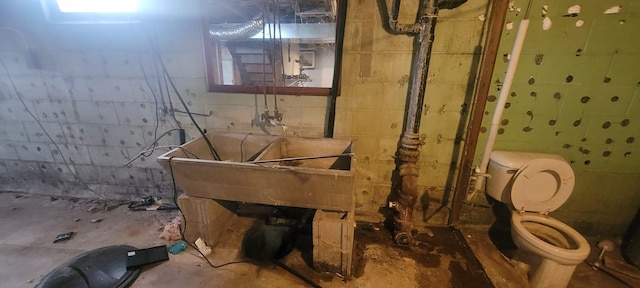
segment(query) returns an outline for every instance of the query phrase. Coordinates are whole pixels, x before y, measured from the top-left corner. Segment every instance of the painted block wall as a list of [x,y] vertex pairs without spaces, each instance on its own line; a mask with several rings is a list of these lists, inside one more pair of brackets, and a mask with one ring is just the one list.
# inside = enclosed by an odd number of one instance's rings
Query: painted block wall
[[[156,40],[171,75],[193,111],[199,113],[212,112],[212,117],[197,117],[203,126],[211,130],[249,133],[286,133],[310,137],[322,137],[325,126],[327,99],[323,97],[279,96],[278,100],[288,130],[283,132],[281,128],[252,126],[262,109],[262,95],[206,93],[205,88],[199,22],[188,16],[147,25],[52,25],[45,22],[34,0],[30,8],[21,10],[13,6],[1,25],[19,28],[40,58],[43,69],[29,69],[25,49],[18,36],[10,31],[1,30],[0,58],[5,62],[27,106],[41,122],[58,146],[52,145],[15,95],[4,72],[0,70],[0,166],[3,170],[0,188],[38,193],[131,198],[157,193],[168,195],[170,180],[154,161],[155,153],[132,163],[133,168],[121,166],[154,140],[156,104],[139,66],[144,67],[152,87],[158,93],[147,34]],[[354,140],[357,159],[357,184],[355,189],[358,214],[377,217],[391,191],[391,178],[395,166],[393,157],[402,131],[413,47],[413,39],[407,36],[390,34],[384,31],[375,0],[349,1],[343,59],[342,92],[337,104],[335,137]],[[426,134],[426,142],[422,149],[420,186],[421,200],[416,207],[418,225],[446,223],[459,146],[453,142],[466,122],[465,105],[471,98],[481,51],[480,47],[486,23],[477,16],[486,15],[487,1],[470,1],[458,9],[441,11],[433,51],[421,132]],[[416,1],[403,1],[400,18],[402,23],[414,23],[417,9]],[[169,115],[159,114],[159,133],[177,127]],[[197,137],[197,133],[185,116],[176,115],[190,137]],[[177,144],[174,134],[160,142],[163,146]],[[62,161],[62,154],[81,181],[77,181]]]
[[[355,190],[357,215],[375,218],[383,214],[387,205],[387,198],[392,191],[391,182],[395,167],[394,158],[404,125],[409,76],[413,50],[413,38],[405,35],[391,35],[383,29],[376,1],[371,0],[349,1],[349,5],[344,42],[342,88],[342,94],[337,101],[335,137],[354,140],[357,160],[357,173]],[[486,14],[487,1],[470,1],[455,10],[441,10],[436,27],[436,34],[427,85],[420,132],[426,135],[426,142],[421,149],[419,188],[420,196],[414,212],[417,228],[429,224],[445,224],[449,213],[448,206],[452,197],[451,186],[454,180],[459,145],[454,144],[457,134],[462,135],[467,116],[463,111],[473,92],[477,67],[481,57],[481,44],[486,23],[477,17]],[[418,1],[402,1],[399,18],[400,23],[414,23],[417,10]]]
[[[41,61],[42,69],[30,69],[21,39],[12,32],[1,30],[0,57],[6,64],[26,104],[59,145],[52,145],[15,95],[4,72],[0,70],[0,126],[2,190],[17,190],[41,193],[126,198],[169,193],[170,180],[154,161],[156,153],[132,163],[133,168],[121,166],[154,139],[156,104],[140,68],[144,67],[152,87],[157,87],[147,34],[156,41],[170,72],[194,113],[212,113],[211,117],[196,117],[209,130],[248,133],[285,133],[311,137],[322,137],[325,126],[327,103],[326,97],[278,96],[278,102],[288,129],[252,126],[264,107],[260,95],[206,93],[201,48],[200,23],[189,6],[174,10],[180,16],[165,18],[162,22],[142,25],[53,25],[46,23],[40,14],[37,1],[30,1],[30,8],[20,9],[10,5],[1,25],[19,28]],[[391,191],[391,179],[395,166],[393,157],[402,131],[413,47],[413,38],[406,36],[388,34],[383,28],[375,0],[351,0],[348,8],[343,59],[342,93],[338,99],[335,132],[335,137],[354,140],[357,160],[357,184],[355,188],[358,215],[378,217]],[[444,224],[448,215],[459,147],[454,140],[462,134],[466,119],[465,106],[472,96],[486,22],[479,17],[487,14],[487,1],[472,0],[455,10],[440,12],[431,62],[421,132],[427,136],[421,155],[420,198],[415,214],[417,225]],[[417,1],[403,1],[400,17],[401,23],[413,23],[417,9]],[[160,132],[177,127],[169,115],[159,114]],[[198,135],[185,116],[176,115],[191,138]],[[62,154],[81,180],[77,181],[62,161]],[[162,145],[177,144],[174,134],[161,141]],[[86,190],[85,183],[94,191]]]
[[[638,141],[640,133],[640,40],[635,36],[640,30],[640,5],[632,1],[537,1],[533,1],[530,26],[509,98],[502,120],[496,143],[496,150],[524,151],[555,153],[562,155],[569,161],[576,174],[576,186],[570,199],[551,215],[587,234],[621,235],[625,231],[640,205],[640,145]],[[506,71],[507,61],[498,58],[482,130],[489,129],[496,101]],[[518,24],[524,13],[518,14],[512,11],[508,15],[500,47],[499,58],[511,52]],[[490,211],[474,209],[465,214],[466,222],[477,223],[491,220]],[[549,30],[543,30],[542,5],[548,5],[548,16],[553,24]],[[569,6],[580,5],[580,13],[572,17],[567,17]],[[618,5],[622,6],[620,13],[605,15],[605,10]],[[514,1],[515,7],[526,8],[526,1]],[[487,132],[481,134],[480,143],[485,143]],[[476,159],[478,164],[483,149],[481,145]],[[484,199],[477,197],[475,201],[482,204]]]
[[[155,157],[168,150],[158,150],[131,163],[131,167],[122,166],[165,132],[178,126],[170,115],[160,112],[156,122],[156,113],[170,104],[164,91],[165,106],[161,101],[149,38],[156,42],[168,70],[192,112],[213,115],[209,117],[195,116],[201,126],[209,130],[261,134],[287,134],[321,138],[324,132],[327,97],[278,96],[277,101],[287,129],[257,124],[264,107],[261,95],[206,93],[201,27],[196,1],[186,1],[156,22],[148,20],[145,24],[79,25],[50,24],[45,21],[39,1],[10,1],[3,4],[0,11],[0,58],[7,68],[11,77],[0,66],[0,190],[75,196],[135,199],[149,195],[171,195],[171,177],[155,162]],[[185,114],[176,114],[176,118],[187,131],[188,139],[198,137],[199,133]],[[177,145],[179,140],[174,132],[160,141],[160,145]],[[41,67],[31,65],[30,50],[36,55]],[[175,95],[171,93],[174,106],[184,111]],[[40,122],[55,143],[46,136],[36,119]],[[21,99],[17,96],[9,79],[15,84]],[[273,111],[273,99],[269,97],[269,105]]]

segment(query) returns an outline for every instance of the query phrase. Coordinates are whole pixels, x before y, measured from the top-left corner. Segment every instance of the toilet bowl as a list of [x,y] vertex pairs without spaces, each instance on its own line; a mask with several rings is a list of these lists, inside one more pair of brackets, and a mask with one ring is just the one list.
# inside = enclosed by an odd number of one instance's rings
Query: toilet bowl
[[547,215],[561,206],[569,198],[574,186],[574,174],[569,164],[559,155],[550,154],[519,152],[493,151],[488,171],[491,176],[487,181],[487,194],[492,198],[505,204],[511,208],[511,237],[521,253],[517,260],[527,265],[530,287],[566,287],[577,265],[586,259],[590,251],[590,245],[581,234],[569,226]]

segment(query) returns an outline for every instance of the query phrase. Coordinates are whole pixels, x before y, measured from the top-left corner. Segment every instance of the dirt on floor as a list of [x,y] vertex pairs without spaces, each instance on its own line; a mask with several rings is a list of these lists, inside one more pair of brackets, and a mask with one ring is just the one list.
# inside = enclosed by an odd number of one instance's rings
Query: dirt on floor
[[[110,245],[129,245],[141,248],[172,244],[173,242],[157,238],[163,227],[177,215],[178,211],[129,211],[123,202],[66,198],[0,192],[0,230],[9,233],[0,233],[0,287],[32,287],[47,273],[62,263],[86,251]],[[311,241],[302,241],[306,245],[299,245],[281,261],[321,287],[356,287],[360,288],[397,287],[493,287],[491,283],[497,287],[526,287],[526,274],[512,267],[491,241],[486,229],[474,230],[464,228],[464,234],[452,227],[431,227],[416,236],[413,245],[406,247],[395,246],[390,231],[374,225],[359,225],[355,232],[353,275],[349,280],[335,273],[317,272],[310,265]],[[310,287],[304,281],[274,264],[243,263],[214,268],[207,265],[194,249],[188,248],[184,253],[169,256],[169,261],[146,267],[131,287]],[[244,233],[255,224],[256,218],[239,218],[226,229],[224,236],[208,258],[215,265],[246,260],[240,248]],[[569,287],[627,287],[603,272],[594,270],[586,264],[580,264]],[[51,243],[57,234],[69,231],[77,232],[70,240],[60,243]],[[592,255],[586,260],[591,261],[598,255],[597,247],[592,247]],[[473,254],[468,244],[473,246]]]
[[[457,229],[450,227],[430,227],[426,233],[421,233],[414,237],[414,243],[408,247],[400,247],[393,242],[392,234],[386,229],[375,231],[356,229],[353,275],[357,279],[366,275],[368,265],[372,266],[368,270],[376,269],[378,267],[394,267],[402,271],[411,270],[414,282],[417,287],[493,287],[491,283],[484,272],[482,267],[469,248],[462,235]],[[379,271],[383,272],[394,272],[390,271]]]

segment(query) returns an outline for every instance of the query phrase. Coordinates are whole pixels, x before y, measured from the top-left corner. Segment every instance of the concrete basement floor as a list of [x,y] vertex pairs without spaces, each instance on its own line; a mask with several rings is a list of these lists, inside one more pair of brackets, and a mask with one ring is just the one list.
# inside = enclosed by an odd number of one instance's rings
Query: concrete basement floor
[[[179,213],[175,211],[155,211],[133,212],[127,210],[126,205],[117,206],[114,202],[104,202],[81,199],[56,198],[30,194],[0,193],[0,287],[34,287],[43,276],[60,264],[84,252],[104,246],[125,244],[143,248],[172,243],[158,238],[161,228]],[[418,243],[410,250],[392,246],[389,232],[360,229],[356,230],[353,278],[345,281],[335,274],[314,272],[304,261],[300,251],[295,250],[282,261],[323,287],[492,287],[487,275],[495,287],[526,287],[526,276],[509,264],[491,243],[485,229],[464,228],[461,233],[449,233],[457,230],[446,227],[432,227],[433,237],[422,233],[418,238]],[[257,265],[250,263],[235,264],[216,269],[210,267],[196,255],[196,251],[190,248],[181,254],[171,255],[169,261],[145,267],[139,277],[131,287],[309,287],[303,281],[274,265]],[[215,248],[209,259],[216,265],[232,261],[243,260],[239,249],[243,234],[255,219],[240,217],[226,232],[224,239]],[[569,287],[628,287],[599,271],[595,271],[585,264],[580,264]],[[56,235],[70,231],[76,232],[73,238],[63,243],[51,243]],[[466,249],[452,250],[449,244],[453,243]],[[478,259],[473,256],[467,246],[467,241]],[[91,219],[103,219],[97,223],[92,223]]]

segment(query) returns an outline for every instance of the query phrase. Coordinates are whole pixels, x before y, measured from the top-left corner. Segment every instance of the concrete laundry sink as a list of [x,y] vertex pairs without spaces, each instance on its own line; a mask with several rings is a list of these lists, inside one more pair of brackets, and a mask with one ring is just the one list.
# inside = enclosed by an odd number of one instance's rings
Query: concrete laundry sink
[[[352,145],[350,141],[324,138],[314,139],[296,137],[217,133],[209,133],[207,136],[223,160],[215,161],[203,137],[191,141],[158,157],[158,162],[170,173],[172,169],[176,183],[184,190],[186,195],[205,198],[273,205],[320,209],[334,211],[352,211],[354,203],[353,189],[355,158],[352,154]],[[317,159],[304,159],[309,157],[328,156],[333,156]],[[298,160],[278,161],[284,158],[294,158]]]

